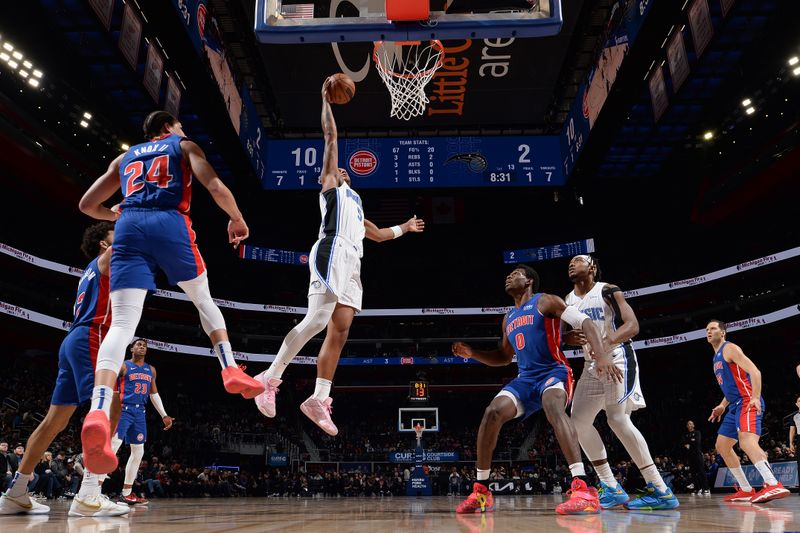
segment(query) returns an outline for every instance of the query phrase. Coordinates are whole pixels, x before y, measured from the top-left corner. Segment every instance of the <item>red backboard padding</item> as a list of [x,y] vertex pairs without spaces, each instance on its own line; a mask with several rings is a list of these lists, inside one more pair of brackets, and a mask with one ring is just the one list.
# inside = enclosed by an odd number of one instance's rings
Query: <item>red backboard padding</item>
[[386,6],[385,10],[387,20],[392,21],[411,21],[428,20],[430,13],[429,0],[386,0]]

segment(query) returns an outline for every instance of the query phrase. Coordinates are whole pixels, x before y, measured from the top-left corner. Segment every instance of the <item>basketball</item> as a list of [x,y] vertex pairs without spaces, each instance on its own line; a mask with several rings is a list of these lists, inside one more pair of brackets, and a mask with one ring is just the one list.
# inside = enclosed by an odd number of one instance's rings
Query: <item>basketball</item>
[[336,73],[329,78],[330,82],[328,93],[328,98],[331,103],[338,104],[346,104],[352,99],[355,93],[355,84],[350,77],[343,73]]

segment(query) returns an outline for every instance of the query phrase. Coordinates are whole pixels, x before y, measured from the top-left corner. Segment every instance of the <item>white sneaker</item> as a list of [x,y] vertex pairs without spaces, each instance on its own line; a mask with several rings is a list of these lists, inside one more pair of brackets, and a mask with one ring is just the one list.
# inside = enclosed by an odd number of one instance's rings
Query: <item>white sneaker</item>
[[129,505],[124,505],[112,502],[103,494],[85,496],[77,495],[72,501],[68,515],[71,516],[94,517],[105,516],[118,516],[129,513],[130,509]]
[[0,496],[0,515],[27,514],[48,514],[51,509],[47,506],[32,500],[27,492],[20,496],[15,497],[9,496],[7,492]]

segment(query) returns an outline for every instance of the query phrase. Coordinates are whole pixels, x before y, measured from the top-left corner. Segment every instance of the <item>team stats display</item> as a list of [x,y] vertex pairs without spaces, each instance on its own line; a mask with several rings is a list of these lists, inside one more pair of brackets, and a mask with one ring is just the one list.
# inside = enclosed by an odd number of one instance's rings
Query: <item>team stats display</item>
[[[379,188],[489,187],[561,186],[565,184],[559,137],[553,136],[449,137],[340,139],[338,143],[339,153],[338,166],[347,170],[351,177],[354,189]],[[268,140],[266,149],[267,161],[261,184],[266,190],[318,189],[323,159],[323,140]]]

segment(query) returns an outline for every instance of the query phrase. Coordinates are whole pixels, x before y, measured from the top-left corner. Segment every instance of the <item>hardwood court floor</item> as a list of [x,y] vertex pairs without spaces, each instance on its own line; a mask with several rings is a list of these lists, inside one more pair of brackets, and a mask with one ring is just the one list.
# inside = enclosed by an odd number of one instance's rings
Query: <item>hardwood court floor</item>
[[194,499],[155,500],[147,507],[135,507],[127,518],[67,518],[68,501],[52,502],[50,516],[0,516],[0,532],[131,533],[242,531],[247,532],[288,531],[336,533],[353,532],[388,533],[397,531],[474,533],[532,531],[587,533],[689,532],[747,532],[766,531],[775,533],[800,530],[800,497],[793,495],[767,505],[725,504],[720,496],[682,496],[680,509],[672,511],[645,512],[605,511],[598,515],[557,517],[552,508],[561,498],[550,496],[513,496],[496,498],[496,512],[483,515],[455,515],[454,508],[459,500],[449,497],[407,498],[316,498],[312,499],[278,498]]

